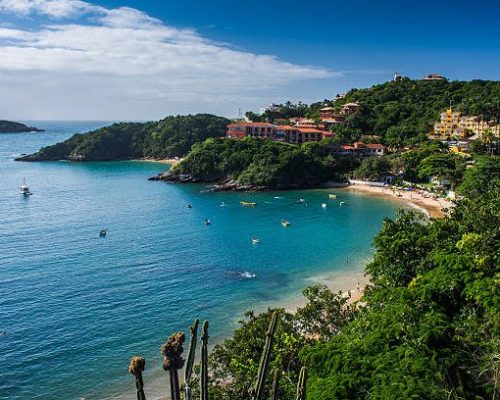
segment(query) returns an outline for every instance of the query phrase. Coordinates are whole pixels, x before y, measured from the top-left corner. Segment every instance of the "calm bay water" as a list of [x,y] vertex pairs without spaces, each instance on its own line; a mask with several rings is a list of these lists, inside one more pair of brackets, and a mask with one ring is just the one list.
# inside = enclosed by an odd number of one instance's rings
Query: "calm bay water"
[[[187,329],[194,317],[211,320],[211,340],[217,341],[230,333],[244,310],[272,304],[301,291],[313,276],[354,267],[368,261],[372,253],[371,242],[384,217],[395,215],[397,205],[377,199],[339,192],[339,201],[329,201],[324,190],[248,194],[206,192],[203,185],[177,185],[147,181],[148,177],[165,169],[165,164],[143,162],[75,163],[63,162],[31,163],[14,162],[13,157],[62,140],[74,133],[93,129],[106,123],[31,122],[48,130],[44,133],[0,134],[0,332],[0,399],[98,399],[114,397],[129,390],[134,383],[126,370],[130,355],[143,354],[148,362],[148,378],[161,374],[159,348],[171,332]],[[27,198],[21,196],[18,189],[24,177],[34,194]],[[239,206],[241,199],[259,202],[253,209]],[[287,230],[281,226],[280,219],[288,219],[293,224]],[[99,229],[109,228],[107,238],[99,239]],[[302,196],[308,204],[297,205],[294,200]],[[251,245],[253,235],[261,239],[259,245]],[[203,224],[205,217],[212,221],[211,227]]]

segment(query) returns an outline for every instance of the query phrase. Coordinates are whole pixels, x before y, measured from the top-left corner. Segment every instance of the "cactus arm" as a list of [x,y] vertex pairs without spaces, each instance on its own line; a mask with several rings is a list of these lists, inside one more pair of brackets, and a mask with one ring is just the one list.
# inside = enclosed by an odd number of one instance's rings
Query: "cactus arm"
[[187,356],[186,361],[184,372],[184,380],[187,387],[191,378],[194,362],[196,346],[197,339],[197,335],[199,320],[195,319],[192,326],[190,328],[191,338]]
[[209,321],[204,321],[202,329],[201,344],[201,358],[200,381],[200,400],[208,400],[208,338],[209,340],[208,331]]
[[306,392],[307,374],[307,369],[303,366],[300,371],[299,378],[297,386],[296,400],[305,400],[306,396]]
[[261,358],[258,372],[257,381],[254,390],[254,400],[262,400],[264,395],[265,380],[269,366],[271,353],[274,337],[275,332],[277,327],[278,313],[275,311],[272,316],[270,324],[268,330],[266,334],[266,339],[265,344]]
[[274,370],[273,376],[273,380],[271,389],[271,393],[270,400],[275,400],[278,398],[279,392],[279,382],[281,374],[280,370],[278,368]]

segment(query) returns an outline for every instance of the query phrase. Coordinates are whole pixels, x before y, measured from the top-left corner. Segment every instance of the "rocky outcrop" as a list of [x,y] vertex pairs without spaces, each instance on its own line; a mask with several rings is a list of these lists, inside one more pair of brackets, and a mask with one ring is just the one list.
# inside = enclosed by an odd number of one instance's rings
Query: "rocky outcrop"
[[37,132],[42,132],[43,130],[35,127],[31,127],[21,123],[11,121],[1,120],[0,121],[0,133],[14,133]]

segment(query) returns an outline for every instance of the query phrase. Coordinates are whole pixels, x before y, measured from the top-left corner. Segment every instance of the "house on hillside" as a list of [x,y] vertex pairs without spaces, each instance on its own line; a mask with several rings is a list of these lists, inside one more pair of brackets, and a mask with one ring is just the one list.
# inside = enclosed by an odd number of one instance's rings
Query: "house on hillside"
[[319,141],[327,137],[333,137],[333,133],[325,130],[314,127],[300,127],[288,125],[277,125],[261,122],[257,123],[235,122],[227,126],[226,138],[239,139],[246,137],[251,137],[276,141],[280,141],[289,143],[300,144],[312,141]]
[[361,107],[360,103],[352,102],[351,103],[347,103],[342,106],[340,113],[342,115],[350,115],[355,113],[359,111]]
[[443,76],[439,74],[435,73],[431,73],[423,78],[423,80],[428,81],[445,81],[448,79]]

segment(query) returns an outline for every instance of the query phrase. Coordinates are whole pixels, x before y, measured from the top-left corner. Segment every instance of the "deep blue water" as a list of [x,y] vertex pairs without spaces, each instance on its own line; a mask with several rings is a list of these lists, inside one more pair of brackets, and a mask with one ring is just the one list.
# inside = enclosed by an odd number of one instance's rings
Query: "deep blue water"
[[[299,293],[308,283],[308,278],[336,270],[354,268],[372,255],[371,242],[384,217],[394,215],[397,205],[377,199],[339,192],[339,201],[328,201],[327,191],[275,192],[253,194],[205,192],[203,185],[178,185],[147,181],[148,177],[165,169],[164,164],[143,162],[77,163],[61,162],[33,163],[14,162],[13,157],[68,138],[70,134],[96,128],[104,123],[30,122],[48,130],[44,133],[0,134],[0,331],[5,331],[0,338],[0,399],[100,399],[126,392],[134,385],[126,370],[130,355],[143,354],[147,360],[146,388],[161,364],[159,348],[171,332],[187,329],[194,317],[211,320],[211,341],[217,341],[229,334],[244,310],[279,303],[280,299]],[[34,194],[27,198],[21,196],[18,189],[24,177]],[[259,204],[253,208],[239,206],[240,200],[252,200]],[[98,233],[103,226],[109,228],[107,237],[100,240]],[[279,223],[284,217],[293,224],[286,229]],[[298,197],[306,198],[307,206],[294,203]],[[251,245],[252,236],[260,237],[262,243]],[[212,226],[203,225],[204,218],[212,219]],[[241,276],[247,271],[253,278]]]

